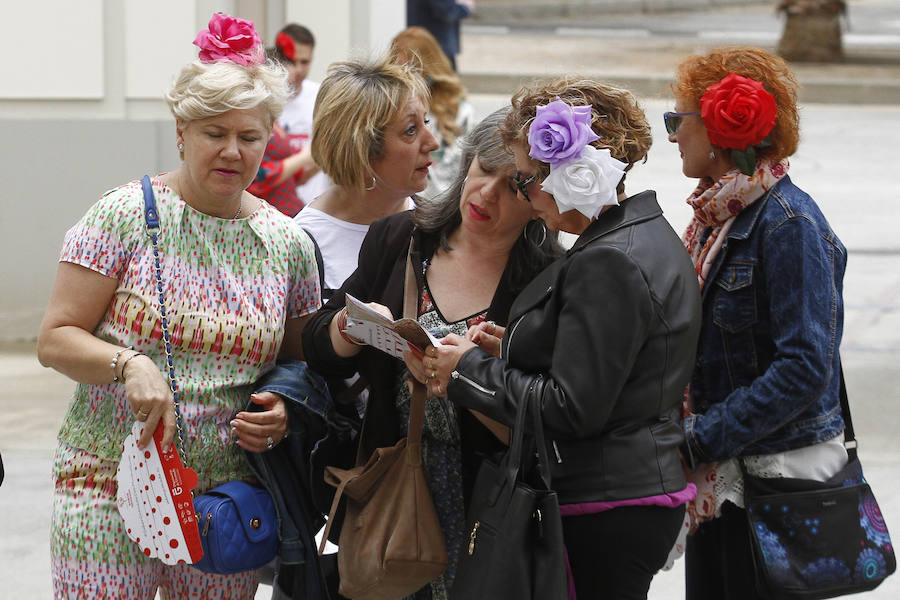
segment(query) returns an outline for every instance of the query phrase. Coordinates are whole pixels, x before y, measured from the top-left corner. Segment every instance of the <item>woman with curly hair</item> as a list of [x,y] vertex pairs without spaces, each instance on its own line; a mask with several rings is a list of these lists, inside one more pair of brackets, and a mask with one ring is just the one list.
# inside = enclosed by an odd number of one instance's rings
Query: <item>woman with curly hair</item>
[[420,65],[431,92],[431,100],[429,114],[429,128],[441,144],[431,155],[434,162],[430,170],[428,186],[421,196],[430,198],[445,190],[453,180],[459,168],[462,150],[458,142],[469,130],[474,123],[474,108],[465,98],[466,90],[434,36],[423,27],[413,26],[399,33],[393,40],[391,46],[391,58],[396,62],[411,62]]
[[726,48],[686,59],[679,67],[674,85],[675,111],[664,115],[670,142],[678,143],[684,176],[700,180],[688,200],[695,213],[682,238],[693,260],[702,295],[703,319],[696,364],[685,401],[685,455],[699,488],[697,500],[688,508],[695,533],[688,538],[686,574],[688,600],[757,598],[747,519],[743,504],[740,459],[752,476],[795,477],[825,481],[848,463],[842,440],[843,423],[839,399],[841,363],[838,353],[843,325],[842,283],[847,253],[813,199],[790,180],[788,159],[796,150],[800,132],[795,80],[784,61],[758,48]]
[[645,598],[654,574],[662,567],[682,523],[686,502],[693,497],[693,487],[686,484],[678,452],[683,439],[679,412],[683,389],[690,376],[700,321],[699,296],[689,258],[664,217],[652,190],[626,196],[624,182],[626,171],[646,158],[652,140],[645,114],[631,93],[592,80],[565,78],[519,90],[501,132],[515,157],[517,190],[550,228],[579,236],[567,254],[538,275],[514,300],[506,330],[488,323],[471,330],[467,338],[450,336],[438,347],[430,346],[416,371],[425,377],[436,394],[445,390],[453,402],[512,427],[519,404],[531,393],[538,393],[551,463],[551,484],[558,494],[563,520],[564,540],[578,598]]

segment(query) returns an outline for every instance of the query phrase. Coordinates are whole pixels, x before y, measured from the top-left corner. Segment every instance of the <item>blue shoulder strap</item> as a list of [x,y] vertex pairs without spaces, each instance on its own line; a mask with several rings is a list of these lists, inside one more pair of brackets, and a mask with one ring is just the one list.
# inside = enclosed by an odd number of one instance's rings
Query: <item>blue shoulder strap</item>
[[159,229],[159,220],[157,212],[154,194],[149,176],[145,175],[141,181],[144,198],[144,215],[146,224],[148,229]]

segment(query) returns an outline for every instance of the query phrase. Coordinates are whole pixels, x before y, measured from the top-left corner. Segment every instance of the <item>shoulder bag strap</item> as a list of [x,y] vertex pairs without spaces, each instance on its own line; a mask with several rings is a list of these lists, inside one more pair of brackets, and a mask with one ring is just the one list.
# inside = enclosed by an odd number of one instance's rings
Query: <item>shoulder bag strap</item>
[[[426,386],[417,380],[413,380],[413,388],[407,436],[410,451],[408,455],[412,461],[417,455],[421,461],[421,439],[424,420],[424,411],[427,394]],[[407,318],[416,319],[418,315],[418,291],[412,259],[412,247],[413,241],[411,237],[407,255],[404,286],[403,317]]]
[[158,236],[160,229],[160,223],[153,190],[149,176],[145,175],[141,180],[144,199],[144,215],[147,233],[150,238],[153,248],[155,274],[161,321],[161,327],[166,355],[166,373],[172,395],[176,415],[177,445],[183,464],[187,467],[183,447],[182,418],[180,408],[180,395],[177,388],[167,321],[168,321],[160,262],[158,243]]
[[844,445],[847,451],[849,460],[855,460],[857,456],[857,444],[851,416],[845,380],[841,363],[840,370],[840,401],[845,428],[844,429]]

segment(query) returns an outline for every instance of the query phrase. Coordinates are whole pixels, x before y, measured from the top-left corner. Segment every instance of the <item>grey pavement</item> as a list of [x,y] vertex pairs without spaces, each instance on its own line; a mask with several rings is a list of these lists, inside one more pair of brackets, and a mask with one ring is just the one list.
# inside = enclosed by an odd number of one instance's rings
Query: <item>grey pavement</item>
[[[853,50],[861,60],[838,65],[794,66],[807,92],[802,97],[801,146],[792,161],[791,177],[817,200],[850,253],[844,285],[845,329],[841,350],[863,465],[895,536],[900,536],[900,394],[900,238],[895,231],[900,220],[900,184],[895,171],[900,163],[897,135],[900,131],[900,95],[894,96],[900,77],[900,50],[889,36],[883,47]],[[628,192],[656,189],[667,218],[679,232],[691,216],[684,200],[693,185],[681,175],[677,149],[666,141],[660,114],[673,106],[666,93],[668,77],[685,52],[698,52],[710,46],[709,39],[656,32],[635,40],[635,23],[609,18],[606,23],[612,30],[565,33],[558,23],[531,23],[531,29],[493,31],[466,26],[459,65],[479,117],[504,104],[517,83],[535,77],[575,71],[617,82],[637,92],[651,121],[655,142],[646,165],[638,165],[628,177]],[[0,379],[6,383],[0,391],[0,446],[7,477],[0,489],[0,582],[0,599],[50,599],[48,530],[52,488],[50,466],[55,440],[74,383],[37,363],[32,340],[18,342],[0,342]],[[670,571],[658,574],[650,590],[650,600],[683,599],[683,562]],[[877,590],[856,597],[868,600],[895,600],[900,597],[900,576],[893,576]],[[894,17],[875,19],[891,32],[900,29],[900,11],[887,12]],[[719,10],[692,17],[700,22],[728,22]],[[899,6],[896,1],[865,0],[870,7]],[[264,585],[256,598],[269,598],[270,589]],[[647,18],[637,20],[659,30]]]

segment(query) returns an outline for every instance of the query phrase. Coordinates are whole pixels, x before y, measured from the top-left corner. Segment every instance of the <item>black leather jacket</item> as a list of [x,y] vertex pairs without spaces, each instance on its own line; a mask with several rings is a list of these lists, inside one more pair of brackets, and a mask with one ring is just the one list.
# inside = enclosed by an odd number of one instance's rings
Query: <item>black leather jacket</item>
[[450,399],[512,426],[518,405],[532,382],[542,375],[544,382],[541,403],[545,430],[550,438],[551,475],[561,503],[625,500],[681,491],[686,484],[677,450],[683,441],[679,412],[683,391],[691,376],[700,324],[699,286],[691,261],[675,232],[663,217],[654,192],[645,191],[606,211],[582,233],[566,256],[541,272],[514,302],[499,359],[475,348],[462,356],[448,388]]

